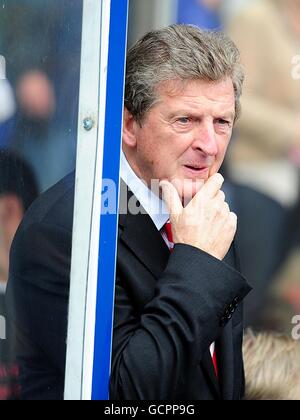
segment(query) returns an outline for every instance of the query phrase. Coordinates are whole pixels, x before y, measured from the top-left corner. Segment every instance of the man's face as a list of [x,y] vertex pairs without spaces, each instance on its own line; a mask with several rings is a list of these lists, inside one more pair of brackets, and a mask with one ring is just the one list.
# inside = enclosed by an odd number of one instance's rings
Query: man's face
[[151,180],[161,180],[165,179],[175,183],[179,194],[183,200],[188,200],[198,192],[197,181],[205,181],[214,174],[218,172],[224,159],[231,136],[235,115],[235,100],[233,84],[230,78],[219,82],[193,81],[188,82],[183,85],[179,82],[169,82],[161,86],[159,93],[159,101],[148,112],[141,126],[135,122],[134,127],[135,146],[134,161],[134,168],[140,177],[150,185]]

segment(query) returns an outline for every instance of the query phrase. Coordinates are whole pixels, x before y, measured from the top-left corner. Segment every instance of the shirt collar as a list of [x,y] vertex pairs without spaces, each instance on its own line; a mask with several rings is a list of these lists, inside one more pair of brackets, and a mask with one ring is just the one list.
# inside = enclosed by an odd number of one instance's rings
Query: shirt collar
[[120,175],[122,179],[127,185],[141,204],[152,220],[156,227],[159,232],[169,219],[169,213],[167,209],[166,205],[163,200],[162,200],[148,188],[148,187],[135,173],[127,160],[125,155],[122,150],[121,157],[121,164]]

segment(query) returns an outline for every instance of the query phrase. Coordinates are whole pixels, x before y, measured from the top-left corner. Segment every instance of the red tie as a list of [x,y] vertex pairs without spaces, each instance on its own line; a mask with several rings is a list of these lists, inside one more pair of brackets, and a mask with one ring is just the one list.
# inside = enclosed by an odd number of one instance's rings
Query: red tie
[[217,378],[219,378],[218,366],[217,357],[216,350],[215,348],[213,354],[212,359],[213,363],[215,372]]
[[[172,226],[170,221],[168,221],[165,225],[165,233],[166,233],[169,244],[170,253],[171,252],[173,252],[174,244],[173,236],[172,231]],[[215,349],[213,354],[212,359],[215,371],[217,377],[218,379],[218,365],[217,360],[216,349]]]
[[174,244],[172,230],[171,222],[169,220],[165,225],[165,230],[169,244],[170,253],[171,252],[173,252]]

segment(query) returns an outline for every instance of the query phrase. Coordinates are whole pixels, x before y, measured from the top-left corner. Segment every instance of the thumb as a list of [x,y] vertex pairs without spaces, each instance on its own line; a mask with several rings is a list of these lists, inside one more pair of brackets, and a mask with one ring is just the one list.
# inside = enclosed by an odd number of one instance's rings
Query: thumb
[[173,184],[168,181],[164,181],[166,180],[160,182],[160,186],[162,190],[163,199],[165,202],[167,206],[170,215],[170,219],[172,216],[181,214],[183,210],[183,207],[177,191]]

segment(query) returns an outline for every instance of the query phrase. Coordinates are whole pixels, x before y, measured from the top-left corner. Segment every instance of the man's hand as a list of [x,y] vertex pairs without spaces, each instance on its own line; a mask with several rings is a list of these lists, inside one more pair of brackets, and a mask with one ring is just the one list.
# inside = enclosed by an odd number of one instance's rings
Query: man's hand
[[235,236],[237,228],[237,216],[231,212],[229,207],[225,200],[225,194],[220,190],[225,179],[219,174],[215,174],[208,180],[187,207],[183,208],[177,191],[173,185],[167,181],[162,181],[160,184],[163,193],[163,197],[169,210],[172,227],[174,243],[181,243],[190,245],[200,249],[220,260],[223,260],[229,250]]

